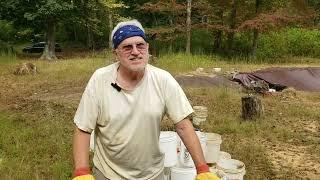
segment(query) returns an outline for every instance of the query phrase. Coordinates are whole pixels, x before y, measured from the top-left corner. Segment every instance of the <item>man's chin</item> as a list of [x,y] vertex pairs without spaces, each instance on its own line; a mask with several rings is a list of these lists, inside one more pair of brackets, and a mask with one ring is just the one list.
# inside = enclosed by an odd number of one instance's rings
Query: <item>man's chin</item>
[[132,71],[137,72],[144,71],[144,70],[146,66],[147,65],[140,65],[138,66],[134,66],[129,69]]
[[136,68],[130,69],[135,72],[139,72],[144,71],[145,67],[138,67],[140,68]]

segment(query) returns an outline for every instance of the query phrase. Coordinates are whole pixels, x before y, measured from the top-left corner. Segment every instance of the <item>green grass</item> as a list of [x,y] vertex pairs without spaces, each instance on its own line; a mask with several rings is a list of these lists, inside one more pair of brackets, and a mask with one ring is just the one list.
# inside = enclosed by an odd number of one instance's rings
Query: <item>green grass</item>
[[5,52],[1,52],[0,50],[0,65],[3,64],[7,64],[16,62],[17,60],[16,54]]
[[14,114],[16,115],[8,115],[8,113],[1,112],[0,119],[1,124],[0,125],[1,132],[0,134],[1,146],[0,160],[1,158],[0,171],[0,179],[67,179],[71,176],[72,168],[71,164],[72,160],[71,153],[71,128],[71,121],[66,119],[53,119],[47,117],[43,119],[34,120],[26,115]]
[[[0,90],[0,179],[70,179],[72,170],[72,156],[71,143],[73,131],[73,123],[72,119],[87,81],[95,70],[112,62],[112,55],[107,54],[96,54],[91,57],[62,60],[50,62],[33,59],[26,60],[9,57],[0,62],[0,82],[2,86]],[[271,157],[267,154],[271,147],[262,142],[267,142],[271,145],[288,144],[295,146],[306,146],[308,154],[320,157],[319,145],[320,141],[317,134],[304,129],[304,125],[316,122],[320,126],[320,113],[319,109],[320,93],[296,92],[294,96],[288,92],[278,96],[266,97],[261,97],[265,110],[264,116],[256,121],[241,121],[241,99],[246,93],[240,89],[225,87],[200,88],[184,88],[192,105],[202,105],[208,107],[208,120],[200,125],[203,130],[221,134],[223,139],[221,148],[246,164],[246,179],[296,179],[301,176],[290,167],[283,167],[279,169],[273,166]],[[235,70],[244,71],[251,71],[261,68],[276,66],[319,66],[317,59],[311,59],[308,64],[303,64],[303,58],[284,64],[266,64],[239,62],[221,59],[213,56],[190,56],[183,54],[171,54],[158,57],[154,65],[167,70],[175,75],[194,71],[199,67],[204,68],[206,72],[211,72],[212,67],[221,67],[224,73]],[[12,72],[18,64],[24,62],[33,62],[39,69],[39,75],[14,76]],[[162,129],[169,129],[172,124],[162,124]],[[316,162],[320,163],[320,159],[314,158]]]

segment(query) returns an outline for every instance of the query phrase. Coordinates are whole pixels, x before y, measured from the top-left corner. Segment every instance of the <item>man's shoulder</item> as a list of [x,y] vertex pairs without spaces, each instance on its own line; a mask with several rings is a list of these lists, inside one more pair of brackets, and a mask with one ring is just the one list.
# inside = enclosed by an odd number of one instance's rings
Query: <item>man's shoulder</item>
[[107,75],[110,75],[111,76],[113,71],[115,68],[117,64],[118,63],[112,63],[114,64],[107,65],[107,66],[96,69],[96,70],[93,75],[99,77]]
[[162,76],[167,77],[172,75],[167,71],[163,69],[156,67],[150,64],[149,63],[147,67],[149,71],[150,73],[151,71],[151,74],[158,76]]

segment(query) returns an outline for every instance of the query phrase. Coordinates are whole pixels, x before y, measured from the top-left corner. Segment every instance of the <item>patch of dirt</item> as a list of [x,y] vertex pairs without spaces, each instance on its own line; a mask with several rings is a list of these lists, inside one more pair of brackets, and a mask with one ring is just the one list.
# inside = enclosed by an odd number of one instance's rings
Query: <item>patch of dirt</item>
[[317,121],[310,121],[312,122],[305,123],[303,127],[304,127],[304,129],[313,133],[317,133],[320,132],[320,128]]
[[306,146],[300,146],[283,143],[278,143],[276,144],[265,141],[263,143],[268,149],[267,154],[271,160],[272,163],[275,168],[274,169],[280,176],[284,172],[291,172],[297,176],[303,179],[312,179],[316,180],[320,179],[320,158],[312,154],[308,153],[307,149],[310,147]]
[[52,102],[59,102],[73,105],[77,105],[79,102],[82,94],[83,88],[77,87],[78,88],[68,89],[62,89],[49,92],[35,93],[27,98],[36,100],[35,99],[43,101]]

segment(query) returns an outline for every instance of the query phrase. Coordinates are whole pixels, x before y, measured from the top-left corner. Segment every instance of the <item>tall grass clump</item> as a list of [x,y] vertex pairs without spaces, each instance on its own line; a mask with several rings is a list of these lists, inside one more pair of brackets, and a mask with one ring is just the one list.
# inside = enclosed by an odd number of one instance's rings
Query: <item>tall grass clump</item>
[[0,64],[5,63],[15,62],[17,59],[16,54],[13,50],[9,49],[0,48]]

